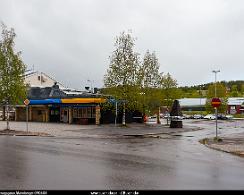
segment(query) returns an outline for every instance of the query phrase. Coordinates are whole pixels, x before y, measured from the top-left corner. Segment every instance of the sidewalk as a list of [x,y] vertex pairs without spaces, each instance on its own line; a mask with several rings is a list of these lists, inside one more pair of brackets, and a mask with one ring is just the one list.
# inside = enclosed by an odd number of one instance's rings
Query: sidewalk
[[[78,125],[72,124],[54,123],[50,123],[28,122],[28,133],[27,131],[26,122],[20,122],[10,121],[10,127],[12,131],[12,135],[15,135],[14,130],[18,136],[22,131],[22,135],[29,135],[38,134],[41,136],[69,137],[73,138],[80,137],[87,137],[110,138],[134,136],[151,136],[164,135],[199,130],[202,128],[192,126],[184,125],[183,128],[170,128],[164,124],[141,124],[135,123],[127,124],[127,127],[122,127],[119,123],[116,127],[114,124],[104,125]],[[6,122],[0,120],[0,130],[0,134],[7,134],[3,131],[6,127]]]

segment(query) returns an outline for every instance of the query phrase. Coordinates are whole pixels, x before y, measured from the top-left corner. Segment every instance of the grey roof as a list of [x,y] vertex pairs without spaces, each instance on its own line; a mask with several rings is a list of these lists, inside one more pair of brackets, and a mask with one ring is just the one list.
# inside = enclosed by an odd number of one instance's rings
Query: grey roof
[[178,99],[181,107],[194,106],[204,106],[206,103],[206,98],[184,98],[182,99]]
[[[206,104],[206,100],[208,99],[204,98],[184,98],[182,99],[178,99],[181,107],[185,107],[200,106],[200,105],[203,106]],[[242,97],[231,97],[229,98],[228,99],[228,105],[243,105],[244,103],[244,98]]]
[[244,104],[244,98],[242,97],[236,97],[234,98],[228,98],[228,105],[240,105]]
[[55,84],[51,87],[33,87],[29,88],[27,98],[30,99],[40,99],[59,98],[70,98],[89,97],[97,97],[102,95],[89,93],[86,91],[80,91],[72,89],[67,89],[69,88],[64,89],[60,89],[59,86],[60,85]]

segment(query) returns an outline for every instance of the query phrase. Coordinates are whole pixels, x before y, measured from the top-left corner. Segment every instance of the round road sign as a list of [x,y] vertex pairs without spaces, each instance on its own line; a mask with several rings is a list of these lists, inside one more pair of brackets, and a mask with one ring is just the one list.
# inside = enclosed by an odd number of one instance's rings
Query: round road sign
[[27,99],[25,99],[24,102],[25,105],[29,105],[30,101]]
[[211,105],[212,103],[212,106],[216,108],[220,106],[221,104],[221,100],[218,98],[212,98]]

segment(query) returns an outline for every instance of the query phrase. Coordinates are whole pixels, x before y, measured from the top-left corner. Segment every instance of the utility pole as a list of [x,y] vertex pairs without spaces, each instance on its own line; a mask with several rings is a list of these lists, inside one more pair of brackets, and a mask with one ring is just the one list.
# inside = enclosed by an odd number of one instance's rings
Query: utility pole
[[117,120],[118,110],[117,112],[118,108],[118,103],[116,99],[115,101],[115,110],[116,108],[115,113],[115,126],[117,126]]
[[217,77],[217,73],[221,71],[219,70],[214,70],[211,72],[215,73],[215,97],[217,97],[217,92],[216,85]]
[[90,82],[91,88],[91,93],[93,94],[94,93],[93,88],[94,80],[87,79],[89,80],[86,81]]
[[123,100],[123,112],[122,125],[125,126],[126,125],[125,120],[125,116],[126,118],[125,113],[125,100]]
[[[217,92],[216,85],[217,77],[217,73],[221,71],[219,70],[214,70],[211,72],[215,73],[215,98],[217,98]],[[213,108],[215,109],[215,114],[216,120],[215,118],[216,124],[216,141],[217,139],[217,134],[218,122],[217,124],[218,112],[217,107]]]
[[201,106],[202,93],[201,88],[202,86],[200,84],[200,92],[199,90],[200,98],[200,112],[202,118],[202,104]]

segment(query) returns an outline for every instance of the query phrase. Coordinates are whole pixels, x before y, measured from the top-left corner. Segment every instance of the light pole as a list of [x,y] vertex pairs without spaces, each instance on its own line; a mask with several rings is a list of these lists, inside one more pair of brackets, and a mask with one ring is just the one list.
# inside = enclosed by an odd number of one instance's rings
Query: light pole
[[202,95],[201,88],[202,86],[200,84],[199,88],[200,102],[200,113],[202,117],[202,110],[201,101]]
[[215,97],[217,97],[216,84],[217,77],[217,73],[221,71],[219,70],[214,70],[211,72],[215,73]]
[[91,93],[93,93],[93,84],[94,80],[92,80],[88,79],[87,81],[91,83]]
[[[214,70],[211,72],[215,73],[215,99],[217,97],[216,84],[217,77],[217,73],[221,71],[219,70]],[[215,118],[216,122],[216,141],[217,139],[217,122],[218,114],[217,107],[213,107],[215,108],[215,114],[216,120]]]

